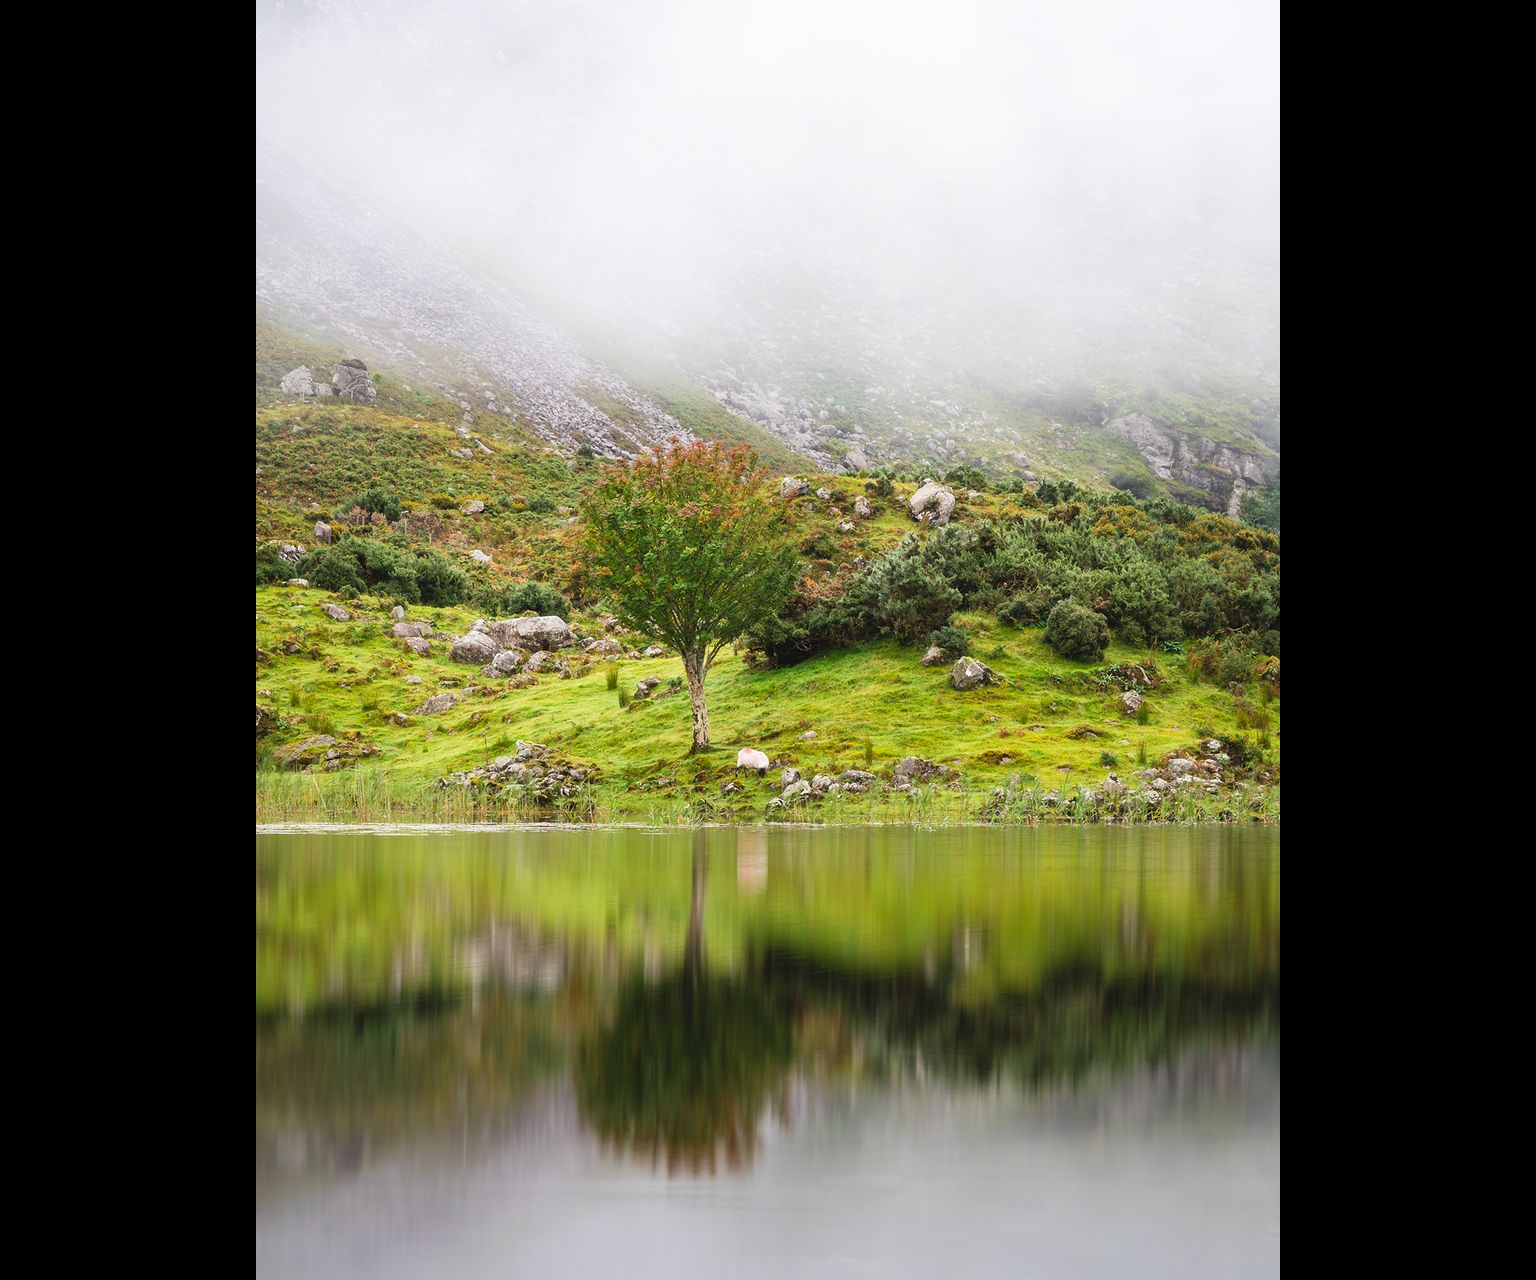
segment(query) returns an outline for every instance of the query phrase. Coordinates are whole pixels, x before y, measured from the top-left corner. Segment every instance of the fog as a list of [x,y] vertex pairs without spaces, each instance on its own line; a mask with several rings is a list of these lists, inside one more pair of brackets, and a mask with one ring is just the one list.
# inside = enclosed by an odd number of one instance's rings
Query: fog
[[779,0],[758,4],[731,0],[274,0],[257,8],[258,180],[302,187],[304,168],[271,164],[271,156],[302,157],[367,218],[399,218],[562,324],[641,347],[721,354],[743,335],[819,357],[856,331],[876,330],[958,360],[1088,348],[1113,361],[1196,341],[1270,382],[1278,375],[1278,5],[1272,0],[1044,0]]

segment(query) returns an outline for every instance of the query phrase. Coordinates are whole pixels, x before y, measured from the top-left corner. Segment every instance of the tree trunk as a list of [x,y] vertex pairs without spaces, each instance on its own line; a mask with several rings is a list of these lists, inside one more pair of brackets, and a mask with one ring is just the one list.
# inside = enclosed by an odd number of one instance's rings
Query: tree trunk
[[684,664],[692,710],[692,743],[689,755],[709,748],[708,716],[705,698],[703,657],[701,653],[684,653]]
[[702,922],[705,903],[707,875],[706,833],[700,830],[695,832],[692,871],[690,913],[685,943],[684,972],[696,987],[703,973]]

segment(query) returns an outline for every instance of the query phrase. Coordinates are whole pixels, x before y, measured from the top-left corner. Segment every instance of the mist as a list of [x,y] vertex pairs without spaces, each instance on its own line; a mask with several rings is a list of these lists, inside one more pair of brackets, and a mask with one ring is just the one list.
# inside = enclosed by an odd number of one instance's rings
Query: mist
[[1176,360],[1185,342],[1222,354],[1269,383],[1278,378],[1278,7],[1272,0],[1048,1],[779,0],[771,5],[699,0],[377,0],[304,3],[278,0],[257,9],[258,179],[268,196],[302,204],[307,173],[319,173],[360,224],[389,222],[448,250],[472,271],[500,282],[559,325],[635,349],[726,360],[765,348],[784,358],[826,362],[885,343],[894,362],[917,350],[925,360],[1036,368],[1067,360]]

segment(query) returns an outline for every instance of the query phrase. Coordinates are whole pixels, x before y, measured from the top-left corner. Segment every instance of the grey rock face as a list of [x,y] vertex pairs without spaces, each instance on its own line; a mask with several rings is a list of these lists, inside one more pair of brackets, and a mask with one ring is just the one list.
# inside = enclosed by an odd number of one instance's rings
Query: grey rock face
[[831,491],[824,487],[816,489],[816,497],[824,502],[830,500],[832,496]]
[[483,669],[482,674],[489,676],[506,676],[515,675],[524,662],[525,658],[523,653],[514,649],[507,649],[497,654]]
[[492,556],[480,549],[472,549],[469,554],[471,559],[477,563],[484,564],[488,564],[492,563]]
[[655,658],[664,657],[666,652],[662,646],[656,645],[646,647],[641,656],[648,659]]
[[852,471],[861,471],[868,469],[869,463],[864,452],[860,449],[855,448],[849,450],[845,456],[845,466]]
[[908,503],[914,520],[920,518],[923,514],[932,511],[932,522],[933,527],[940,527],[948,523],[956,501],[955,496],[951,491],[928,479],[914,494]]
[[636,684],[633,696],[638,699],[643,699],[649,697],[651,691],[661,684],[660,677],[650,676],[641,679]]
[[279,388],[285,395],[312,398],[316,395],[316,388],[310,369],[307,365],[301,365],[284,376],[279,383]]
[[781,776],[782,784],[786,787],[800,780],[800,774],[798,769],[790,767],[791,768],[783,768]]
[[1123,710],[1129,714],[1134,714],[1141,706],[1143,701],[1139,694],[1133,691],[1128,691],[1121,694],[1120,700]]
[[874,513],[870,503],[865,496],[861,495],[856,500],[854,506],[854,512],[857,518],[866,520],[872,518]]
[[406,647],[420,656],[431,656],[431,644],[429,640],[419,637],[408,637],[403,640]]
[[450,659],[455,662],[477,665],[484,665],[497,655],[498,649],[496,640],[486,633],[471,632],[456,640],[450,650]]
[[372,404],[376,398],[377,393],[368,374],[366,363],[356,359],[346,359],[334,367],[332,377],[332,386],[338,398],[354,403]]
[[462,506],[462,511],[466,514],[473,515],[483,513],[485,509],[485,505],[484,501],[478,500],[472,500]]
[[321,611],[334,620],[342,622],[350,621],[351,615],[347,610],[335,604],[327,603],[321,605]]
[[914,756],[909,756],[902,759],[893,769],[893,786],[897,788],[908,787],[918,782],[937,781],[951,781],[958,777],[957,770]]
[[946,658],[945,650],[938,646],[931,646],[925,653],[921,661],[921,665],[928,666],[942,665]]
[[423,622],[408,623],[404,622],[396,622],[392,628],[392,635],[397,638],[416,638],[425,637],[430,629],[428,624]]
[[325,545],[331,544],[333,540],[333,532],[331,526],[323,522],[316,522],[314,529],[314,536],[317,543]]
[[519,618],[499,621],[492,626],[492,633],[502,647],[518,647],[551,650],[574,644],[575,640],[568,624],[558,616],[548,615],[530,618]]
[[800,779],[784,788],[780,798],[785,802],[789,803],[812,794],[812,784],[804,779]]
[[996,684],[998,680],[997,674],[984,664],[970,657],[964,657],[955,663],[951,671],[951,684],[957,690],[969,690],[980,686]]
[[444,692],[430,697],[421,703],[412,714],[420,716],[439,714],[453,707],[459,701],[459,696],[451,692]]
[[1130,442],[1142,456],[1151,470],[1161,478],[1178,480],[1219,497],[1225,493],[1227,514],[1235,518],[1240,512],[1242,500],[1246,493],[1265,484],[1266,460],[1258,451],[1247,451],[1201,437],[1147,414],[1135,413],[1115,419],[1107,424],[1107,431]]
[[807,481],[792,477],[785,477],[781,482],[780,492],[782,497],[787,499],[802,496],[810,490]]
[[391,618],[398,622],[404,620],[406,616],[404,608],[400,606],[394,606],[391,611]]

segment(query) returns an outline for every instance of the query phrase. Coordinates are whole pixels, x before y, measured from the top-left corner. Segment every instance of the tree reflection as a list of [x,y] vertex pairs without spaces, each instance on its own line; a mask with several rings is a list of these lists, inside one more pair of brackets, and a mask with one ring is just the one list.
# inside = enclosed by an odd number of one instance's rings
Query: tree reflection
[[744,1168],[756,1154],[759,1118],[788,1071],[793,1049],[790,1023],[758,988],[736,980],[710,977],[706,970],[702,929],[708,870],[704,832],[699,832],[694,847],[690,914],[682,968],[658,984],[631,983],[620,997],[612,1025],[583,1045],[577,1059],[576,1086],[581,1113],[606,1144],[658,1162],[664,1157],[668,1172],[715,1173],[721,1154],[730,1170]]

